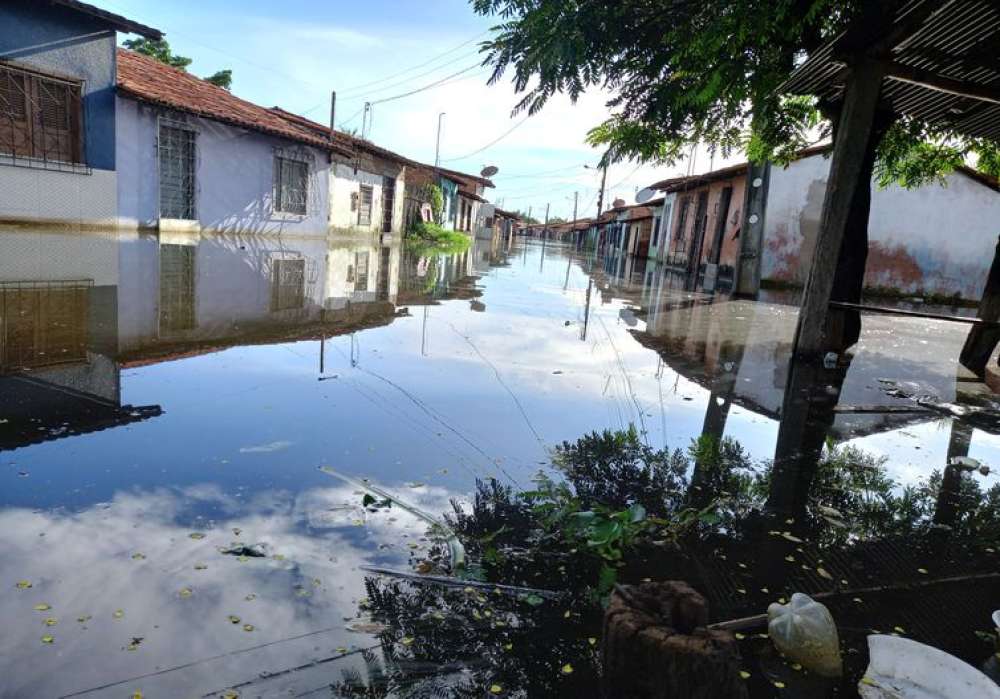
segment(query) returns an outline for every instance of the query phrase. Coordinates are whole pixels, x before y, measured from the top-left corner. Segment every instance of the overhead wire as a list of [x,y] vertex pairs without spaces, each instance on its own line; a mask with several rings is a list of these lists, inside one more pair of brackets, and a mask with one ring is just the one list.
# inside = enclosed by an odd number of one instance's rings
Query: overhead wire
[[453,162],[470,158],[481,153],[501,141],[525,123],[531,117],[530,113],[497,138],[476,150],[463,156],[451,158],[442,159],[442,162]]

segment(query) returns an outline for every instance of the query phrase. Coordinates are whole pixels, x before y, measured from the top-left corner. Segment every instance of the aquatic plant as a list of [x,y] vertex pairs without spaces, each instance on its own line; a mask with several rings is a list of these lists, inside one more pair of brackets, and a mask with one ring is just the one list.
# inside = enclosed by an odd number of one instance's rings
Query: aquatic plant
[[437,223],[419,222],[413,228],[406,241],[408,251],[424,250],[441,254],[451,254],[461,252],[468,248],[471,243],[469,236],[457,231],[447,230]]

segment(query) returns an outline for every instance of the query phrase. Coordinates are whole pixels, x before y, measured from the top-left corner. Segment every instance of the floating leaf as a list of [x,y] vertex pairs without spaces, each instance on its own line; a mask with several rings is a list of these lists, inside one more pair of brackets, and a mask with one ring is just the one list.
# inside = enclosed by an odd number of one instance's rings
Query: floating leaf
[[253,632],[255,628],[252,624],[244,624],[242,628],[246,632]]
[[251,601],[255,599],[256,599],[256,595],[253,593],[249,593],[251,594],[246,595],[244,599],[247,601]]
[[124,617],[124,611],[121,609],[119,609],[114,612],[112,616],[116,619],[120,619]]
[[32,582],[25,580],[21,580],[16,583],[16,589],[28,589],[32,587]]
[[194,570],[203,570],[207,569],[207,565],[202,563],[198,563],[194,565]]
[[494,694],[498,694],[502,693],[503,690],[500,684],[493,684],[490,688],[490,692]]
[[189,534],[189,538],[190,538],[194,540],[200,540],[205,538],[205,534],[200,532],[193,532]]
[[50,604],[44,603],[41,603],[34,605],[33,609],[36,611],[46,611],[52,608]]
[[411,645],[414,641],[415,640],[411,637],[404,637],[400,640],[402,644],[407,646]]
[[41,642],[47,644],[52,644],[54,641],[54,637],[50,635],[46,634],[41,637]]
[[182,598],[186,598],[190,597],[193,593],[191,589],[187,587],[183,587],[178,591],[178,595]]
[[84,623],[90,620],[92,616],[88,614],[86,615],[82,615],[76,618],[79,623]]
[[131,558],[134,560],[143,560],[146,558],[145,554],[144,554],[140,552],[137,552],[132,554]]
[[742,679],[748,679],[751,675],[752,674],[744,670],[741,670],[739,674]]
[[568,664],[563,665],[561,669],[561,673],[565,675],[571,674],[575,670],[570,663],[566,663]]
[[536,594],[529,594],[523,599],[526,603],[532,606],[538,606],[544,603],[543,598]]
[[797,543],[803,543],[803,540],[797,537],[786,531],[787,532],[782,532],[781,536],[785,539],[792,542]]
[[597,644],[597,639],[593,637],[590,637],[586,640],[588,640],[589,645],[593,646]]
[[130,699],[143,699],[143,695],[141,691],[140,690],[136,690],[136,691],[131,694],[133,695],[130,695]]
[[928,574],[928,570],[927,570],[923,568],[918,568],[917,571],[918,573],[926,575]]
[[832,575],[822,567],[816,567],[816,571],[819,576],[826,579],[830,580],[834,579]]
[[242,619],[238,616],[234,615],[229,615],[228,618],[229,622],[235,625],[240,623]]
[[49,617],[44,620],[44,624],[49,627],[54,626],[58,623],[56,618],[54,617]]

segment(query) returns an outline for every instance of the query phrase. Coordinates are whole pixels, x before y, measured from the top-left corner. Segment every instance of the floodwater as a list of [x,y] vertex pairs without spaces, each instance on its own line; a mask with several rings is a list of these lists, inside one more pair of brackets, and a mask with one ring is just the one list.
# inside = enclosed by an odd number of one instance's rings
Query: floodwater
[[[392,244],[230,236],[173,239],[146,234],[11,230],[0,233],[0,519],[0,697],[27,697],[342,696],[421,696],[412,681],[360,694],[376,666],[440,681],[437,696],[532,695],[516,678],[551,672],[556,692],[577,697],[596,690],[581,665],[573,672],[555,644],[515,672],[479,646],[466,658],[433,656],[423,642],[370,619],[372,567],[419,574],[441,558],[441,547],[419,515],[405,507],[380,507],[364,497],[369,484],[434,517],[469,504],[478,478],[529,490],[535,472],[549,467],[554,447],[595,430],[635,428],[650,447],[686,448],[701,435],[734,438],[755,461],[775,460],[770,504],[794,512],[811,486],[795,475],[828,439],[886,458],[884,470],[896,490],[921,486],[954,455],[1000,464],[992,400],[985,386],[955,368],[967,326],[931,319],[865,316],[861,342],[836,370],[789,371],[789,351],[797,309],[774,301],[740,301],[684,289],[683,279],[657,265],[534,240],[477,241],[463,254],[433,255]],[[573,620],[583,656],[595,658],[600,617]],[[777,590],[724,609],[762,612]],[[968,474],[984,492],[998,483],[996,471]],[[484,646],[501,623],[494,619],[478,637]]]

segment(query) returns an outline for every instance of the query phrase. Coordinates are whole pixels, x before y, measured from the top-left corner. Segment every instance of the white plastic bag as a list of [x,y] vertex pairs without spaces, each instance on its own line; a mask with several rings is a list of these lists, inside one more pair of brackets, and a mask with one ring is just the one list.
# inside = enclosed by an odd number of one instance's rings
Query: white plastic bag
[[827,608],[803,593],[794,593],[788,604],[773,603],[768,608],[768,630],[770,638],[780,652],[809,670],[826,677],[839,677],[842,673],[842,661],[840,653],[838,632],[832,616]]

